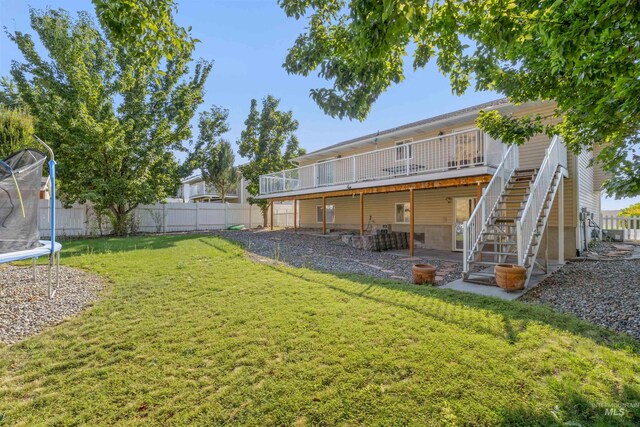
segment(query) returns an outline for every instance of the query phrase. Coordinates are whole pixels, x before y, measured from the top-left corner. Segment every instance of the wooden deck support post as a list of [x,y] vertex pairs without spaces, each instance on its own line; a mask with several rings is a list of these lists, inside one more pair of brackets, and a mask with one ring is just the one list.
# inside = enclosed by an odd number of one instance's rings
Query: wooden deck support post
[[273,231],[274,227],[274,205],[272,200],[270,203],[270,230]]
[[322,233],[323,235],[326,234],[326,198],[324,195],[322,198]]
[[297,206],[298,202],[297,199],[294,198],[293,203],[293,218],[294,232],[297,232]]
[[414,256],[414,189],[412,188],[408,191],[410,191],[410,203],[409,201],[410,207],[410,239],[409,244],[410,256]]
[[360,196],[360,236],[362,237],[364,234],[364,195],[361,191]]

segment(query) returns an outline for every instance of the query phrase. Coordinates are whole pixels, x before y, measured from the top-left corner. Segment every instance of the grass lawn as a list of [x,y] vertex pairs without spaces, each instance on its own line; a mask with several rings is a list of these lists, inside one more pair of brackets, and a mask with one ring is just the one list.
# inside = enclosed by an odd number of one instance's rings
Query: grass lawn
[[588,425],[637,425],[640,421],[640,407],[627,408],[624,416],[607,415],[603,406],[618,404],[640,405],[640,352],[637,342],[543,308],[357,276],[338,276],[309,270],[257,264],[246,258],[243,248],[219,238],[203,236],[167,236],[66,242],[62,263],[83,268],[108,277],[113,283],[103,299],[81,315],[38,336],[0,350],[0,425],[89,424],[318,425],[554,425],[572,421]]

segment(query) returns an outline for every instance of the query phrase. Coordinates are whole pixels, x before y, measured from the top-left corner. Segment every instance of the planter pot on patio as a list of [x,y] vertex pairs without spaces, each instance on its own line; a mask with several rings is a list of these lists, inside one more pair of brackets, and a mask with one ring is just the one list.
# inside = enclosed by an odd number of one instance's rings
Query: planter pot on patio
[[424,284],[435,284],[435,279],[436,267],[432,265],[428,264],[417,264],[412,266],[413,279],[414,283],[419,285]]
[[495,273],[496,281],[499,287],[507,291],[511,291],[524,289],[526,274],[526,269],[521,266],[509,264],[500,264],[495,266]]

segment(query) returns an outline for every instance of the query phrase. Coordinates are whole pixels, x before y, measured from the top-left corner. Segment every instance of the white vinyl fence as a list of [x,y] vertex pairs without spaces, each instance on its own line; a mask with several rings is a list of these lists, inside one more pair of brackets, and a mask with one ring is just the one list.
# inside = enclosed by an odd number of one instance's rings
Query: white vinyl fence
[[[259,207],[245,204],[197,203],[159,203],[154,205],[142,205],[133,210],[132,230],[139,232],[150,233],[201,231],[223,229],[230,226],[242,224],[249,228],[263,226],[263,217]],[[65,209],[58,201],[56,212],[57,236],[93,236],[109,234],[111,228],[108,218],[99,219],[90,205],[77,204]],[[274,226],[281,227],[293,227],[293,205],[282,205],[274,204]],[[40,202],[39,223],[40,234],[44,238],[49,237],[50,229],[48,200]]]
[[612,230],[615,232],[621,232],[624,241],[640,241],[640,216],[631,216],[627,217],[619,216],[602,216],[600,223],[601,228],[603,231]]

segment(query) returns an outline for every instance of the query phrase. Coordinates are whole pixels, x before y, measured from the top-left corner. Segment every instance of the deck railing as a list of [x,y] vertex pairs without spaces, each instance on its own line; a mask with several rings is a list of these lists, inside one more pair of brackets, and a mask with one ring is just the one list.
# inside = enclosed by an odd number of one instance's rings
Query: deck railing
[[475,248],[479,241],[487,218],[490,218],[493,211],[496,207],[506,184],[510,179],[515,170],[519,167],[519,153],[518,146],[512,145],[508,149],[502,161],[496,170],[492,178],[469,218],[465,223],[464,227],[463,256],[463,270],[468,272],[468,262],[472,260]]
[[423,174],[469,167],[487,165],[487,157],[494,154],[495,150],[488,150],[488,141],[500,144],[487,137],[478,129],[471,129],[368,152],[330,160],[260,176],[260,191],[263,195],[335,185],[348,184],[366,181],[390,179],[403,176]]
[[[208,195],[217,196],[217,191],[213,185],[206,184],[202,181],[195,184],[190,185],[189,190],[189,197],[191,198]],[[237,189],[233,189],[225,196],[230,197],[237,197],[238,193]]]
[[549,191],[560,166],[566,167],[567,163],[567,152],[562,140],[559,136],[554,136],[549,146],[546,150],[546,154],[538,171],[529,196],[517,225],[518,265],[525,265],[535,234],[540,216],[545,206]]

